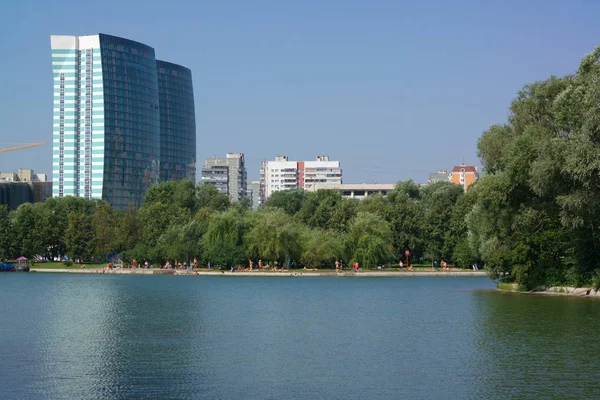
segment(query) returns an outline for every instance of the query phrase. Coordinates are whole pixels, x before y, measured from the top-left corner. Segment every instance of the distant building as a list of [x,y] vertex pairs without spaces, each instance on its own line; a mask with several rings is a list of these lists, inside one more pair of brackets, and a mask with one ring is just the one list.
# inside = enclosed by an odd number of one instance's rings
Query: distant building
[[256,209],[260,207],[262,205],[260,187],[260,181],[253,181],[247,185],[248,189],[247,190],[247,196],[251,201],[251,207],[252,209]]
[[274,161],[264,161],[262,162],[260,175],[261,179],[260,183],[263,203],[272,193],[283,190],[300,189],[300,188],[308,190],[317,184],[342,184],[342,172],[339,161],[330,161],[328,156],[318,156],[315,161],[289,161],[288,156],[277,156]]
[[428,183],[445,182],[451,181],[451,177],[446,170],[438,170],[440,171],[434,173],[430,173],[429,176]]
[[21,204],[34,202],[33,191],[31,185],[26,182],[0,182],[0,204],[8,206],[9,210],[16,210]]
[[470,186],[479,178],[479,174],[476,166],[468,166],[464,164],[459,165],[461,166],[455,166],[452,171],[451,176],[451,182],[463,186],[465,193]]
[[48,199],[52,197],[52,181],[34,181],[36,182],[31,182],[31,186],[33,191],[33,202],[43,202]]
[[13,172],[0,172],[0,182],[18,182],[19,180],[18,174]]
[[0,204],[9,206],[9,209],[14,210],[20,205],[24,203],[42,202],[51,197],[52,197],[52,181],[43,181],[38,178],[45,178],[47,174],[35,174],[34,170],[28,169],[19,169],[18,173],[6,172],[0,172]]
[[385,196],[386,195],[395,188],[396,184],[328,184],[318,183],[306,190],[310,191],[327,190],[337,190],[341,192],[343,197],[348,198],[353,198],[361,200],[371,195],[380,194]]
[[32,169],[19,169],[17,173],[19,178],[19,181],[24,182],[34,182],[38,181],[38,177]]
[[237,202],[242,200],[247,194],[247,174],[244,157],[244,153],[227,153],[225,158],[205,158],[204,162],[204,166],[202,170],[202,182],[207,183],[214,184],[219,192],[227,195],[232,202]]

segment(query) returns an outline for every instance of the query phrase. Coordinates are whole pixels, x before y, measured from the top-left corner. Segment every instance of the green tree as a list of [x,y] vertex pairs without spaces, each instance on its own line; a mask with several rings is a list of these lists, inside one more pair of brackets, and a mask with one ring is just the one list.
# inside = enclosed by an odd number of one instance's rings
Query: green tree
[[92,223],[90,216],[80,211],[70,211],[68,214],[68,222],[67,229],[65,233],[65,240],[67,248],[67,255],[72,259],[82,262],[88,259],[92,256],[93,252],[94,235]]
[[115,250],[117,242],[115,235],[115,219],[113,210],[107,202],[99,202],[92,217],[92,225],[94,234],[93,251],[93,256],[100,257],[103,261],[112,252]]
[[244,239],[251,257],[281,262],[299,258],[302,252],[302,244],[300,232],[300,227],[283,210],[278,208],[264,207],[253,214],[250,222],[250,226],[246,233]]
[[389,261],[392,254],[390,249],[391,235],[390,225],[380,216],[373,214],[360,211],[354,220],[346,237],[345,246],[345,250],[346,258],[357,261],[361,265],[365,267],[372,267]]
[[344,250],[345,235],[335,231],[329,231],[318,229],[305,229],[303,233],[303,250],[300,260],[303,265],[310,267],[332,267],[336,260],[340,259]]
[[0,262],[10,257],[11,245],[11,236],[12,238],[11,229],[11,223],[10,223],[8,207],[4,205],[0,205]]
[[288,214],[292,216],[299,212],[302,207],[305,198],[308,193],[301,189],[297,189],[295,190],[284,190],[275,192],[266,200],[265,206],[279,208],[283,210]]
[[198,203],[199,208],[208,208],[212,210],[219,211],[223,211],[228,209],[230,205],[230,202],[227,196],[218,192],[215,186],[211,184],[199,184],[196,188]]
[[244,218],[242,214],[233,209],[214,215],[210,220],[207,231],[202,240],[202,247],[205,251],[205,256],[214,266],[225,267],[233,266],[243,262],[246,256],[243,239],[245,226]]

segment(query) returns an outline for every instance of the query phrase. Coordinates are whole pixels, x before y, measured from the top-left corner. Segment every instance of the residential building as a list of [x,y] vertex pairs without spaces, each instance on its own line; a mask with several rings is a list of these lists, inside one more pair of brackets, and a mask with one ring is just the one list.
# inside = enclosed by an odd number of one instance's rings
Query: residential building
[[[192,175],[191,160],[195,160],[195,146],[190,150],[193,110],[190,106],[191,75],[186,74],[187,69],[168,63],[156,62],[154,48],[138,42],[104,34],[87,36],[51,36],[52,58],[54,81],[53,164],[53,197],[71,196],[104,199],[117,209],[124,209],[131,203],[138,207],[151,185],[158,182],[161,176],[161,148],[167,161],[162,175],[170,180]],[[184,148],[194,152],[193,158],[188,151],[177,153],[177,149]],[[162,113],[160,101],[161,96],[165,102]],[[160,79],[157,69],[164,68]],[[161,120],[166,123],[171,122],[161,129]],[[170,173],[165,169],[171,169],[176,172]],[[167,138],[161,140],[161,133]],[[167,78],[168,73],[173,79]]]
[[337,190],[341,192],[343,197],[348,198],[353,198],[361,200],[371,195],[379,194],[385,196],[397,186],[394,184],[368,184],[364,183],[360,184],[338,184],[316,183],[306,190],[310,191],[325,190]]
[[247,185],[248,189],[247,190],[247,196],[251,201],[251,207],[253,210],[258,208],[262,205],[261,196],[260,185],[260,181],[255,180],[253,181]]
[[311,189],[316,183],[329,184],[342,184],[342,172],[339,161],[330,161],[328,156],[318,156],[315,161],[290,161],[287,156],[277,156],[274,161],[263,161],[261,165],[261,185],[262,201],[266,201],[272,193],[283,190],[300,189]]
[[463,163],[459,166],[454,167],[451,173],[451,182],[463,186],[465,192],[468,190],[469,186],[473,184],[479,177],[479,174],[476,166],[468,166]]
[[204,167],[202,170],[202,182],[215,184],[220,192],[227,195],[232,202],[237,202],[242,200],[247,194],[247,174],[244,157],[244,153],[227,153],[225,158],[212,157],[214,158],[204,158]]
[[218,192],[225,195],[229,197],[229,167],[224,165],[215,165],[211,166],[202,168],[202,173],[201,182],[211,184],[215,186]]
[[341,184],[342,180],[342,173],[339,161],[330,161],[328,156],[318,156],[315,161],[309,161],[299,162],[299,183],[306,191],[316,184]]
[[430,173],[429,176],[428,183],[445,182],[447,182],[451,180],[450,174],[445,170],[442,169],[434,173]]
[[194,182],[196,181],[196,132],[194,99],[191,70],[187,68],[169,62],[157,60],[158,88],[160,111],[160,181],[178,180],[186,178]]

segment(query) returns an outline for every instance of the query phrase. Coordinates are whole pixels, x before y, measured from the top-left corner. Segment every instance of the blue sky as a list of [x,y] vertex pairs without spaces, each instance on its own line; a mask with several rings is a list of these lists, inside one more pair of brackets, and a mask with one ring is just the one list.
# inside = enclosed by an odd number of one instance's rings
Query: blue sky
[[[345,183],[370,182],[391,183],[408,178],[425,183],[428,173],[464,162],[478,164],[476,144],[479,134],[493,124],[505,122],[510,102],[525,83],[575,71],[581,58],[600,43],[600,1],[499,1],[495,2],[467,1],[310,0],[296,1],[257,0],[171,1],[60,1],[3,0],[0,11],[0,142],[52,142],[52,75],[49,37],[53,34],[78,35],[104,33],[125,37],[155,47],[157,58],[188,66],[193,74],[196,105],[198,160],[231,152],[245,152],[249,178],[257,179],[261,159],[272,159],[277,155],[288,155],[291,159],[310,160],[320,153],[342,162]],[[44,147],[0,154],[0,172],[26,168],[51,174],[51,144]]]

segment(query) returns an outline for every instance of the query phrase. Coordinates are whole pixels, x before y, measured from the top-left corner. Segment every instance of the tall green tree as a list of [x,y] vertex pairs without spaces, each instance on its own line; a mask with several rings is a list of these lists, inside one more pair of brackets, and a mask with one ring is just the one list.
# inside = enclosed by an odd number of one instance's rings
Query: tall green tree
[[205,256],[214,266],[225,267],[235,266],[239,263],[243,263],[247,253],[246,252],[243,239],[244,235],[245,225],[244,214],[238,212],[234,209],[214,215],[210,220],[207,231],[202,240],[202,247],[205,251]]
[[68,214],[68,223],[65,235],[65,240],[67,248],[67,255],[72,259],[81,262],[90,259],[94,251],[94,232],[92,224],[91,217],[83,212],[79,211],[70,211]]
[[249,227],[244,238],[250,255],[255,258],[281,262],[294,259],[298,259],[302,253],[301,229],[283,209],[268,207],[264,207],[256,212],[252,216]]
[[357,261],[361,266],[368,267],[376,266],[384,263],[388,261],[392,255],[390,244],[391,240],[391,232],[389,224],[380,216],[373,214],[360,211],[354,220],[346,237],[345,250],[346,258]]

